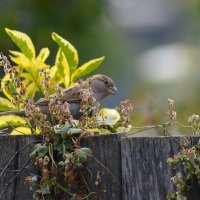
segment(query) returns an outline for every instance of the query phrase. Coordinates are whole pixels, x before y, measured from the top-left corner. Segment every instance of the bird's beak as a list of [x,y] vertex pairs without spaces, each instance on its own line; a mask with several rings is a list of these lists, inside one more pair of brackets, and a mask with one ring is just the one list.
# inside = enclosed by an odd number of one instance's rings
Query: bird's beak
[[116,95],[117,93],[117,89],[114,85],[113,87],[108,88],[108,92],[111,94]]

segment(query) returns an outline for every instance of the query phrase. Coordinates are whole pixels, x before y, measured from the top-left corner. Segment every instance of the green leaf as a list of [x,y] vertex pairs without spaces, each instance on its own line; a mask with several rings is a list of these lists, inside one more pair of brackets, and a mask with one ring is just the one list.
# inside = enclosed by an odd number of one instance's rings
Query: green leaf
[[69,65],[70,70],[70,74],[72,74],[75,70],[78,64],[78,55],[77,51],[73,45],[63,38],[56,33],[54,31],[52,34],[52,38],[59,46],[63,52],[66,58]]
[[76,134],[74,135],[78,134],[81,134],[83,132],[82,129],[78,128],[70,128],[70,131],[69,129],[68,134]]
[[48,180],[44,182],[41,187],[41,191],[43,195],[50,194],[51,194],[51,188],[55,185],[55,181],[53,180]]
[[15,105],[10,102],[10,101],[5,98],[0,97],[0,111],[15,110],[16,110],[16,109]]
[[23,118],[18,116],[12,115],[8,115],[4,116],[0,116],[0,128],[7,127],[10,125],[15,126],[15,127],[18,126],[23,126],[27,125],[26,120]]
[[101,58],[94,59],[89,61],[81,66],[73,73],[72,77],[72,81],[76,81],[74,80],[78,79],[83,76],[90,73],[98,68],[105,58],[106,57],[99,57]]
[[81,151],[85,153],[85,155],[90,156],[92,155],[92,150],[90,148],[84,147],[80,149]]
[[6,28],[5,29],[5,30],[10,37],[13,41],[25,55],[25,56],[31,60],[31,59],[35,59],[35,49],[33,44],[32,41],[29,36],[22,32],[17,31]]
[[46,145],[42,144],[36,144],[33,149],[33,151],[30,155],[31,158],[35,158],[37,156],[41,157],[45,156],[48,152],[48,147]]
[[32,191],[39,189],[38,179],[37,176],[32,176],[32,179],[28,184],[31,192]]
[[68,132],[71,126],[65,126],[60,129],[59,133],[64,140],[67,136],[68,134]]
[[49,49],[47,48],[42,48],[39,53],[36,59],[38,62],[38,60],[42,62],[45,62],[48,57],[50,53]]
[[116,124],[120,119],[121,118],[119,113],[114,109],[113,109],[104,108],[100,110],[99,114],[96,118],[97,123],[102,124],[108,125],[112,126]]
[[81,163],[82,163],[87,161],[88,157],[89,157],[93,154],[92,153],[91,149],[90,149],[86,147],[78,149],[75,151],[75,155],[77,156],[77,163],[80,167]]

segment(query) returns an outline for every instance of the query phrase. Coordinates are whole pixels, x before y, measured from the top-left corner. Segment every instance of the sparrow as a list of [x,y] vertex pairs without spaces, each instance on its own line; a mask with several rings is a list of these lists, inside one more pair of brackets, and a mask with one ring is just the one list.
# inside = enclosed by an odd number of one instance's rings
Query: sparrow
[[[95,101],[99,102],[104,98],[109,95],[115,95],[117,94],[117,90],[115,85],[112,79],[107,76],[100,74],[96,75],[93,75],[90,79],[90,86],[92,91],[93,97],[97,100]],[[74,119],[78,119],[81,115],[80,108],[81,110],[81,88],[80,83],[76,85],[72,86],[62,90],[62,98],[61,96],[59,100],[60,100],[64,103],[65,102],[69,103],[69,109]],[[50,117],[49,104],[49,100],[44,98],[37,100],[36,104],[40,109],[43,114],[47,115],[48,119]],[[0,112],[0,116],[7,115],[16,115],[24,117],[26,117],[25,111],[23,110],[15,110],[17,111],[12,111]],[[52,96],[55,95],[54,93]]]

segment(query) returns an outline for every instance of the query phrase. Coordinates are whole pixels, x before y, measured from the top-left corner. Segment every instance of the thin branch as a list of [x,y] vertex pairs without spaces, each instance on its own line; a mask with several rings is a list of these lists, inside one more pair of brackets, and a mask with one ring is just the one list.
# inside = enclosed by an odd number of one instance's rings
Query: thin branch
[[108,173],[118,185],[120,188],[121,190],[122,188],[122,186],[118,179],[116,178],[108,168],[95,157],[94,156],[90,156]]
[[70,195],[72,198],[74,195],[64,188],[59,184],[56,182],[55,181],[56,186],[57,186],[61,189],[66,193]]
[[[0,179],[4,173],[8,168],[11,163],[15,157],[15,155],[16,157],[19,152],[20,152],[19,148],[13,155],[6,165],[4,169],[0,174]],[[29,143],[22,147],[21,151],[22,151],[28,146],[35,143],[41,142],[41,140],[35,140],[37,141],[33,141]]]
[[0,198],[1,200],[8,187],[18,176],[27,165],[31,160],[30,158],[23,166],[14,176],[9,182],[5,184],[5,188],[0,194]]

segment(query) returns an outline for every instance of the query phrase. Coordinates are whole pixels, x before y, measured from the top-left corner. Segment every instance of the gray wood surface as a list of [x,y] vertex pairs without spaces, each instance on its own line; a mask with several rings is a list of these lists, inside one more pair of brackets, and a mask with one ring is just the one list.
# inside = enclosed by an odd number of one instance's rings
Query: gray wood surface
[[[168,158],[173,156],[180,149],[178,143],[174,140],[168,137],[134,137],[130,138],[122,138],[121,142],[122,172],[123,198],[123,200],[165,200],[167,195],[168,191],[174,191],[174,187],[170,179],[174,175],[174,171],[170,168],[166,162]],[[194,137],[190,140],[192,144],[196,144],[200,137]],[[176,137],[176,140],[182,143],[183,139],[182,137]],[[196,196],[189,198],[192,200],[200,199],[200,196]]]
[[31,167],[31,161],[29,161],[29,155],[31,151],[34,144],[32,142],[36,140],[34,136],[22,136],[18,137],[8,136],[0,136],[0,168],[1,166],[0,175],[0,199],[3,200],[21,200],[32,199],[32,194],[24,183],[24,178],[32,173],[36,171],[35,170],[33,164]]
[[[113,134],[111,135],[93,136],[87,137],[83,139],[82,144],[84,146],[86,146],[92,149],[94,158],[95,158],[100,162],[98,162],[94,159],[90,162],[89,167],[93,174],[93,177],[92,184],[90,184],[92,190],[97,192],[98,196],[97,200],[120,200],[122,199],[121,170],[121,145],[120,141],[121,139],[121,135],[119,134]],[[101,182],[99,186],[95,186],[96,173],[100,172]]]
[[[94,158],[92,158],[89,167],[93,175],[92,181],[90,185],[91,191],[96,191],[98,195],[98,200],[165,200],[168,190],[175,190],[170,180],[170,178],[174,175],[174,171],[167,165],[166,160],[179,150],[179,145],[172,139],[168,137],[133,137],[125,138],[118,134],[113,134],[111,135],[107,135],[84,137],[81,141],[81,145],[92,149]],[[36,173],[36,170],[29,160],[29,155],[35,142],[41,138],[37,136],[0,136],[0,200],[32,200],[32,194],[24,183],[24,178],[32,173]],[[98,185],[95,186],[96,176],[99,172],[101,179]],[[192,137],[191,144],[196,144],[200,137]],[[194,200],[200,199],[199,197],[194,196],[189,199]],[[178,136],[176,139],[180,142],[182,142],[183,138]]]

